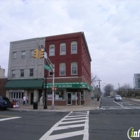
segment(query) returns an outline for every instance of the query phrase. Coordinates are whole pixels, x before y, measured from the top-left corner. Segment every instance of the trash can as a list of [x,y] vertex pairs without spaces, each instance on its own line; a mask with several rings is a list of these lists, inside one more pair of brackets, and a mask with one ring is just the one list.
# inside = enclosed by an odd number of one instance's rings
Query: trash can
[[33,109],[38,109],[38,104],[39,103],[35,102],[33,104]]

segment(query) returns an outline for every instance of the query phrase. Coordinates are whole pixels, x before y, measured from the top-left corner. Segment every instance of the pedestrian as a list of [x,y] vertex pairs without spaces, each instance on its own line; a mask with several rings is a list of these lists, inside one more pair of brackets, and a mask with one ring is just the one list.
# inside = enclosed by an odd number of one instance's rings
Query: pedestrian
[[25,95],[23,97],[23,105],[26,105],[26,101],[27,99]]

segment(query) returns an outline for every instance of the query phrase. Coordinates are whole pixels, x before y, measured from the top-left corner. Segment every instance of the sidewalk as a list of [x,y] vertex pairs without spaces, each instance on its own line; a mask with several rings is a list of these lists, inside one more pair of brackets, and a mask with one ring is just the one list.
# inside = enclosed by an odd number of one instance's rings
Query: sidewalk
[[44,106],[42,106],[38,105],[38,109],[33,109],[33,105],[24,105],[26,106],[20,105],[20,107],[18,108],[9,108],[9,110],[18,111],[47,111],[51,112],[56,111],[60,112],[75,111],[90,110],[94,110],[99,108],[100,103],[101,102],[96,100],[98,99],[95,99],[85,105],[79,105],[63,106],[55,106],[54,110],[51,109],[51,106],[47,106],[47,109],[44,109]]

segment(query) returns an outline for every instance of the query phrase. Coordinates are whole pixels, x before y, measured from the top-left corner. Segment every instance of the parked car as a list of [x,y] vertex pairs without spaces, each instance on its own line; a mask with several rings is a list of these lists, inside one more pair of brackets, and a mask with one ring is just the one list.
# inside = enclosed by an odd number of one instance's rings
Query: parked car
[[11,104],[10,100],[6,97],[0,95],[0,109],[2,109],[7,110],[5,109],[10,108]]
[[114,97],[114,101],[122,101],[122,97],[119,95],[115,95]]

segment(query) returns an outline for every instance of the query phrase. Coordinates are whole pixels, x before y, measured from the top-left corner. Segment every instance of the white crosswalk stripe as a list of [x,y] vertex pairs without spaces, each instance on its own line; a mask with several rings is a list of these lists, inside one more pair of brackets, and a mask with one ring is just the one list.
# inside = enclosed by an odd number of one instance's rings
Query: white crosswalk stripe
[[[58,122],[48,131],[39,139],[42,140],[58,140],[62,139],[67,138],[78,136],[83,136],[83,140],[88,140],[89,138],[88,130],[89,128],[89,111],[82,111],[74,112],[72,111]],[[59,130],[63,130],[66,132],[59,132]],[[52,134],[53,132],[58,133],[56,134]],[[77,129],[73,131],[72,130],[72,129]]]

